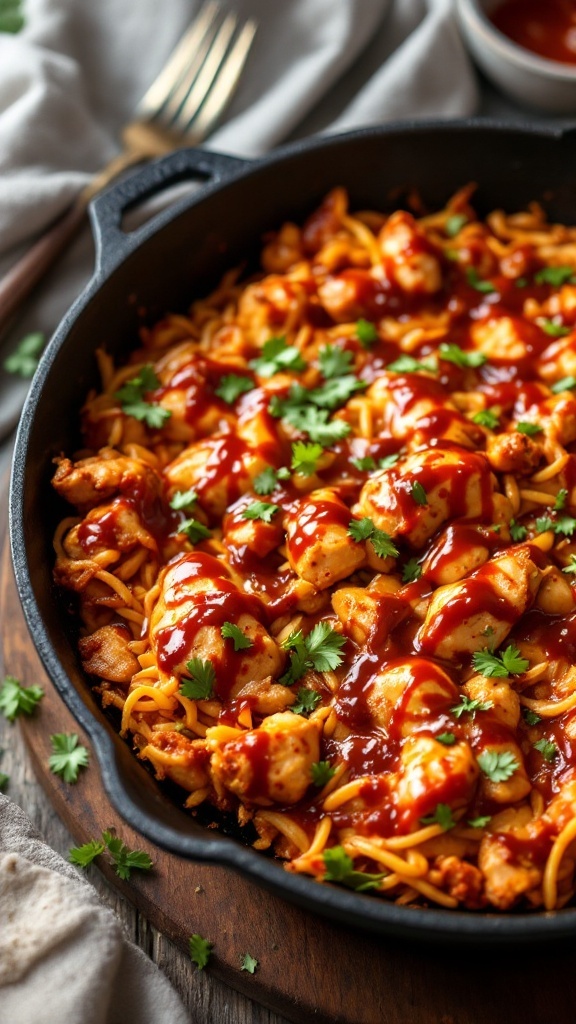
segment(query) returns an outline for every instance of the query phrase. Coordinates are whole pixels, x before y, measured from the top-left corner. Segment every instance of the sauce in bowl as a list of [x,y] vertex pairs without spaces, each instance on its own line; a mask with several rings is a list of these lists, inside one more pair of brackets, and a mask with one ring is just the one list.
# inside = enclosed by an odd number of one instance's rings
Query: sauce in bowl
[[517,44],[547,59],[563,63],[576,64],[576,0],[505,0],[490,14],[490,19],[497,29]]

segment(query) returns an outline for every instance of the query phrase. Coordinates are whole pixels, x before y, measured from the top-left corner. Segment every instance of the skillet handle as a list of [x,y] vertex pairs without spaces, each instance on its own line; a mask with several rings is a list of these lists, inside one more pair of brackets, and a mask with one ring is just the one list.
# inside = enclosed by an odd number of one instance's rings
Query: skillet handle
[[169,186],[197,179],[203,187],[199,193],[203,195],[205,189],[218,184],[231,177],[248,165],[248,161],[224,154],[192,148],[176,151],[163,158],[149,163],[142,169],[98,195],[90,204],[89,211],[95,243],[96,276],[105,275],[134,249],[164,221],[168,221],[173,216],[173,207],[162,210],[137,229],[129,232],[122,230],[122,219],[125,213],[137,204],[160,193]]

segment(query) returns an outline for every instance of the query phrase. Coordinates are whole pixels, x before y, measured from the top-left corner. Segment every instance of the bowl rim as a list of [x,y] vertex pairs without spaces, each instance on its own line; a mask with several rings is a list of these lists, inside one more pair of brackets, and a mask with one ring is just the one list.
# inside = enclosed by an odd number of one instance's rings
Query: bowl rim
[[[139,808],[127,792],[124,777],[116,757],[113,726],[101,724],[67,674],[53,644],[35,596],[27,554],[23,544],[27,454],[36,408],[53,364],[72,327],[100,289],[118,271],[133,250],[128,251],[120,261],[99,267],[63,318],[50,341],[31,384],[17,432],[9,493],[9,532],[16,583],[27,626],[44,667],[59,694],[92,741],[104,788],[122,819],[153,842],[188,859],[209,862],[235,870],[267,890],[306,909],[367,932],[420,941],[464,942],[468,945],[499,945],[510,942],[531,943],[564,939],[576,933],[576,907],[553,911],[517,912],[506,913],[399,906],[386,900],[329,885],[286,871],[280,863],[224,835],[212,838],[208,830],[199,836],[179,832],[176,826],[164,824],[151,810]],[[573,133],[569,128],[552,125],[520,125],[501,121],[475,118],[450,121],[401,121],[329,136],[315,136],[288,144],[257,160],[241,162],[223,179],[207,185],[197,194],[182,198],[145,225],[136,244],[138,248],[187,210],[217,192],[262,169],[273,167],[292,157],[368,137],[385,138],[438,131],[495,131],[558,141]],[[162,162],[173,160],[177,154],[169,154]],[[124,187],[121,183],[109,191]]]
[[466,22],[468,30],[476,35],[474,40],[483,42],[487,48],[509,63],[524,71],[536,73],[541,78],[552,79],[556,82],[576,85],[576,63],[573,65],[546,58],[516,43],[498,29],[488,17],[481,0],[455,0],[460,18]]

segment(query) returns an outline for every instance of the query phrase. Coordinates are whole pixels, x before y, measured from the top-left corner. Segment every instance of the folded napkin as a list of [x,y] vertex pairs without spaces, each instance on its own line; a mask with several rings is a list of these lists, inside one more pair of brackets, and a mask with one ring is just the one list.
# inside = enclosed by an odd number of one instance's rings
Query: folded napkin
[[[200,4],[182,0],[64,0],[26,0],[27,27],[17,35],[0,34],[0,275],[72,200],[89,178],[117,152],[120,131]],[[219,150],[253,158],[288,139],[319,131],[340,131],[402,118],[467,116],[475,111],[479,99],[475,78],[456,29],[450,0],[291,0],[276,4],[265,0],[229,0],[240,16],[254,15],[260,28],[239,88],[222,124],[206,145]],[[124,937],[118,923],[78,873],[42,844],[16,806],[0,796],[0,1024],[121,1022],[132,1019],[142,1024],[178,1024],[186,1016],[164,978]],[[59,262],[0,349],[4,357],[23,334],[35,330],[49,335],[91,274],[93,255],[88,227],[66,257]],[[0,430],[15,418],[26,385],[0,373]]]

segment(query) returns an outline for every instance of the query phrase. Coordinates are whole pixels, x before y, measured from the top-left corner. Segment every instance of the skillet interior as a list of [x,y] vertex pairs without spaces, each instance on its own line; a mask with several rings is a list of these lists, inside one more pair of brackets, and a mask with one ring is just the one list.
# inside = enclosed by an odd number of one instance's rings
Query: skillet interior
[[[546,939],[576,933],[576,909],[554,913],[496,915],[401,907],[284,872],[278,864],[224,836],[206,831],[170,800],[121,740],[92,697],[75,650],[73,620],[52,583],[52,534],[65,509],[51,489],[52,457],[79,447],[78,412],[87,391],[98,382],[93,350],[102,345],[118,355],[135,344],[143,313],[152,322],[165,312],[181,310],[215,284],[226,268],[255,260],[263,234],[288,219],[301,222],[334,184],[348,187],[352,207],[390,208],[415,187],[430,208],[440,207],[455,189],[472,180],[479,184],[475,205],[481,215],[498,206],[513,212],[535,199],[542,202],[551,217],[569,223],[576,222],[576,133],[557,134],[470,123],[447,126],[400,126],[291,146],[254,165],[207,155],[175,154],[148,168],[97,201],[94,215],[99,251],[97,274],[55,333],[33,382],[17,438],[10,502],[12,548],[18,587],[33,640],[57,688],[95,744],[106,790],[122,816],[154,841],[184,856],[231,865],[274,891],[309,908],[363,928],[410,937],[489,942]],[[212,180],[198,195],[185,199],[131,236],[120,235],[116,225],[120,212],[141,195],[155,192],[164,181],[195,177],[199,162]]]

